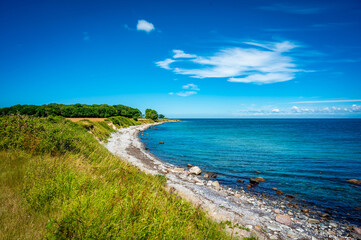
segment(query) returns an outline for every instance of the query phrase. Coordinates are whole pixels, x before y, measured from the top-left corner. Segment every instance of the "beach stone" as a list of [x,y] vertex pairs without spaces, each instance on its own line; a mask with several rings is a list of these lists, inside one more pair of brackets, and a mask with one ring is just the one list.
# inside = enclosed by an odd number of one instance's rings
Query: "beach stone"
[[292,238],[296,238],[299,236],[297,234],[292,231],[288,231],[287,234],[288,237]]
[[159,144],[164,144],[164,142],[159,142]]
[[203,178],[204,177],[205,178],[209,178],[209,175],[208,174],[204,174]]
[[198,178],[199,177],[195,177],[192,179],[196,182],[204,182]]
[[327,213],[322,213],[319,215],[323,218],[330,218],[331,216]]
[[244,183],[244,181],[242,180],[237,180],[238,183]]
[[292,199],[295,198],[293,195],[286,194],[285,197]]
[[190,168],[189,171],[190,173],[198,175],[202,172],[200,168],[198,166],[194,166]]
[[187,167],[190,168],[192,167],[192,164],[187,164]]
[[338,226],[338,224],[334,222],[330,222],[329,225],[334,228],[337,228]]
[[237,198],[240,198],[241,196],[241,194],[237,193],[236,193],[233,195]]
[[261,171],[254,171],[257,173],[261,173]]
[[274,231],[278,231],[276,232],[282,231],[282,230],[279,226],[271,224],[270,223],[267,227],[269,230]]
[[346,181],[346,182],[354,184],[361,185],[361,180],[355,179],[349,179],[347,180]]
[[277,191],[277,188],[273,187],[272,190]]
[[275,209],[273,210],[276,214],[280,214],[280,209]]
[[302,209],[301,211],[305,213],[308,213],[309,211],[309,209]]
[[283,215],[277,214],[276,217],[276,221],[286,225],[291,225],[292,223],[292,222],[289,216],[287,215]]
[[269,237],[271,238],[269,239],[273,240],[277,240],[279,238],[275,235],[273,235]]
[[353,227],[354,232],[355,232],[360,235],[361,235],[361,228],[355,227]]
[[249,180],[251,184],[259,184],[259,182],[254,178],[250,178]]
[[212,181],[212,185],[215,189],[219,190],[220,189],[220,185],[218,181],[214,181],[213,183]]
[[175,168],[174,171],[180,172],[184,171],[184,168]]
[[308,222],[312,224],[317,224],[321,222],[319,220],[310,218],[309,220],[308,218]]
[[261,182],[265,181],[265,179],[261,177],[258,177],[254,179],[257,180],[255,181]]

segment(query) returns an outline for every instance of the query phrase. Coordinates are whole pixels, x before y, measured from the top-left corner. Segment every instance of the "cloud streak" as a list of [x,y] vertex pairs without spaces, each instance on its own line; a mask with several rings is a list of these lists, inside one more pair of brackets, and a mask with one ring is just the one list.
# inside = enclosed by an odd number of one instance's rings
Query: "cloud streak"
[[169,93],[169,95],[174,95],[174,94],[182,97],[186,97],[197,94],[200,90],[198,86],[192,83],[188,83],[190,84],[183,85],[182,88],[183,89],[187,91],[181,91],[176,93],[172,92]]
[[264,109],[258,109],[244,110],[240,111],[235,115],[248,116],[282,116],[280,115],[290,116],[294,115],[295,116],[301,115],[310,116],[335,115],[357,114],[361,114],[361,105],[353,104],[352,106],[344,107],[339,107],[335,106],[329,107],[322,107],[312,108],[300,106],[293,106],[290,108],[280,108],[276,107]]
[[361,99],[349,99],[345,100],[329,100],[313,101],[305,101],[291,102],[296,104],[299,103],[335,103],[350,102],[361,102]]
[[314,7],[306,7],[293,5],[289,4],[277,3],[272,5],[264,6],[260,7],[259,9],[267,11],[275,11],[288,13],[295,14],[307,15],[308,14],[315,14],[320,12],[324,10],[324,8]]
[[187,75],[194,78],[228,78],[228,81],[233,82],[265,84],[288,81],[294,79],[296,72],[305,71],[297,68],[293,58],[286,54],[290,52],[295,48],[300,46],[288,41],[278,42],[257,42],[243,42],[248,47],[235,47],[222,49],[207,56],[203,56],[194,54],[188,54],[181,50],[173,50],[174,56],[165,60],[156,62],[156,65],[167,70],[172,70],[175,74]]

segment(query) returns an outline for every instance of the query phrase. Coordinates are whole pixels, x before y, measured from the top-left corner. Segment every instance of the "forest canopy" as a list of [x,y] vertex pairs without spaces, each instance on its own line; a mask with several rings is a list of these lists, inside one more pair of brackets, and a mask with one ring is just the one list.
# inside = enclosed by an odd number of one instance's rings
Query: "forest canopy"
[[112,106],[105,104],[98,105],[98,104],[89,105],[85,104],[78,104],[68,105],[52,103],[45,105],[15,105],[11,107],[1,108],[0,111],[0,115],[14,115],[18,114],[23,115],[32,115],[40,117],[55,116],[60,116],[72,118],[77,117],[102,118],[106,118],[114,116],[122,116],[130,118],[138,118],[142,116],[142,112],[138,109],[122,105],[112,105]]

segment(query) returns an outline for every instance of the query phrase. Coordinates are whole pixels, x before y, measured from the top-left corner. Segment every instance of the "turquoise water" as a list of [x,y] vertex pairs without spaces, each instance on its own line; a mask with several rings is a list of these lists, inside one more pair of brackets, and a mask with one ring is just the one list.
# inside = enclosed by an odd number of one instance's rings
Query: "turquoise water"
[[[161,159],[174,165],[184,167],[189,163],[196,165],[207,171],[218,173],[217,179],[222,184],[235,188],[244,187],[249,178],[260,176],[267,180],[251,190],[256,194],[262,192],[271,197],[277,197],[272,188],[280,189],[286,194],[293,195],[309,204],[324,208],[335,217],[358,223],[361,223],[361,186],[349,184],[345,180],[353,178],[361,179],[361,119],[229,119],[184,119],[184,122],[176,123],[166,123],[150,129],[141,138],[152,153]],[[237,183],[238,178],[245,181],[245,183]],[[254,173],[261,170],[261,174]]]

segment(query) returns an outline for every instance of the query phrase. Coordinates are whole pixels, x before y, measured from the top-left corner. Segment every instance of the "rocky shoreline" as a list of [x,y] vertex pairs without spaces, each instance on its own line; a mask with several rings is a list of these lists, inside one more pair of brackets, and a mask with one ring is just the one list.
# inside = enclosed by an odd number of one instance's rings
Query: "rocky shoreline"
[[[200,175],[202,170],[189,165],[188,168],[180,168],[161,161],[148,152],[138,137],[138,134],[148,128],[162,123],[157,123],[153,124],[147,124],[121,129],[117,132],[112,134],[106,146],[111,152],[148,173],[153,174],[163,174],[167,179],[167,183],[170,191],[175,191],[184,198],[207,211],[212,218],[218,221],[229,221],[229,230],[234,232],[234,234],[245,237],[256,236],[261,239],[361,239],[361,228],[332,220],[328,214],[315,210],[306,209],[299,206],[293,201],[292,196],[281,199],[271,199],[262,194],[256,195],[248,191],[241,189],[236,190],[222,185],[214,178],[208,174]],[[250,185],[260,183],[262,179],[250,179]]]

